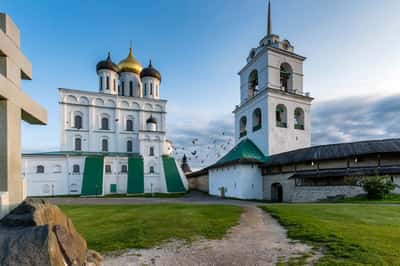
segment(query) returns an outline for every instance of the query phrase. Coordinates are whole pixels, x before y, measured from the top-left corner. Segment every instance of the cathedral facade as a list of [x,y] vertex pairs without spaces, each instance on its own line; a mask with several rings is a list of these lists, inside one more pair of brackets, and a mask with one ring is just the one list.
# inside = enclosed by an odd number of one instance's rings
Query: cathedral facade
[[60,151],[28,154],[23,154],[23,175],[26,179],[28,195],[32,196],[77,194],[87,196],[113,194],[161,193],[184,192],[187,188],[187,182],[183,173],[172,156],[172,143],[166,139],[166,100],[160,98],[161,73],[150,63],[144,69],[135,58],[131,48],[128,56],[118,64],[113,63],[110,55],[104,60],[100,61],[96,67],[98,78],[98,92],[59,88],[59,95],[61,140]]

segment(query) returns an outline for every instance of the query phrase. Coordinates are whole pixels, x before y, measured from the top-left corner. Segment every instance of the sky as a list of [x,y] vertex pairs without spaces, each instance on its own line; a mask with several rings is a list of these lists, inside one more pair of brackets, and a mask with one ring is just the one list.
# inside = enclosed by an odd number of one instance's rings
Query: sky
[[[0,12],[8,13],[21,30],[21,50],[31,60],[33,67],[33,81],[23,81],[23,89],[48,110],[49,122],[47,126],[34,126],[23,123],[23,151],[41,151],[58,150],[60,138],[58,96],[58,87],[96,91],[98,84],[95,66],[98,61],[104,59],[109,51],[116,62],[126,57],[132,39],[135,57],[145,66],[151,58],[154,66],[161,72],[163,78],[160,90],[161,97],[168,100],[168,136],[178,147],[185,147],[185,154],[197,150],[204,157],[213,142],[217,142],[219,150],[206,159],[192,158],[191,164],[196,168],[204,166],[228,150],[232,146],[233,124],[232,110],[239,101],[239,77],[237,73],[245,64],[248,53],[266,33],[266,0],[162,0],[142,1],[56,0],[1,0]],[[398,137],[400,126],[398,122],[400,93],[398,82],[400,74],[400,19],[398,15],[400,0],[272,0],[273,32],[290,41],[295,47],[295,52],[308,58],[304,64],[304,90],[310,92],[314,100],[312,110],[312,141],[313,145],[358,140]],[[193,139],[199,139],[195,148],[192,143]]]

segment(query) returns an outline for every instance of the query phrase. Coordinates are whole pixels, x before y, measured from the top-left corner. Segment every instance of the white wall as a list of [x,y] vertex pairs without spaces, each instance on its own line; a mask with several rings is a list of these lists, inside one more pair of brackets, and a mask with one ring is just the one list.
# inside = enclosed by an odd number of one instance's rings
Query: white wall
[[220,196],[221,194],[219,188],[224,187],[226,188],[225,196],[230,197],[242,199],[262,199],[262,180],[261,171],[258,165],[236,165],[230,166],[217,168],[209,170],[209,194],[211,195]]

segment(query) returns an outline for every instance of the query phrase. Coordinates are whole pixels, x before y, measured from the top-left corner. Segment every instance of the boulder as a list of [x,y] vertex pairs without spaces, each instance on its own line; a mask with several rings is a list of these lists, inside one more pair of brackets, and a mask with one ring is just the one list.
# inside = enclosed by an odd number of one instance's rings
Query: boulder
[[58,207],[40,199],[27,199],[0,221],[0,265],[36,265],[40,266],[77,265],[100,265],[101,261],[101,256],[97,253],[92,251],[88,252],[86,241],[79,235],[70,219],[64,215]]

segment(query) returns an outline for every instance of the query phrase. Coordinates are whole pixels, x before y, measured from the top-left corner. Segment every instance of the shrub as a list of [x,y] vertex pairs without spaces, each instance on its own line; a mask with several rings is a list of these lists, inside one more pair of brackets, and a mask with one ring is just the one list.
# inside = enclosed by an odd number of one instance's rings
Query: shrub
[[384,199],[385,195],[389,194],[390,192],[391,191],[395,189],[395,186],[391,180],[388,176],[375,176],[373,177],[369,177],[364,179],[362,183],[363,188],[367,193],[368,200],[369,199]]

